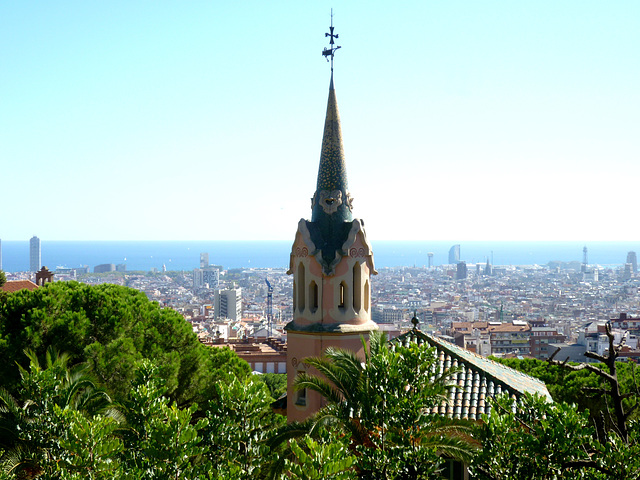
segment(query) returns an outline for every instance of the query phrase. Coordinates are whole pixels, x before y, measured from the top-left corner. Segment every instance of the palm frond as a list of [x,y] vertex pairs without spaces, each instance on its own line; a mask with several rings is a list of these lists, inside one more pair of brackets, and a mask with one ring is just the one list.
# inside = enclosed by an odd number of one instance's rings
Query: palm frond
[[281,427],[271,436],[265,441],[265,444],[272,449],[277,448],[285,442],[292,439],[301,437],[308,434],[314,428],[315,418],[313,416],[302,422],[292,422]]
[[318,393],[330,402],[335,403],[342,402],[343,398],[338,390],[331,384],[325,380],[316,376],[305,373],[299,373],[294,381],[294,387],[297,391],[305,388]]
[[33,472],[38,472],[41,470],[37,461],[38,452],[32,448],[24,444],[21,444],[9,449],[0,456],[0,472],[9,475],[15,475],[15,478],[23,478],[19,473],[26,470]]

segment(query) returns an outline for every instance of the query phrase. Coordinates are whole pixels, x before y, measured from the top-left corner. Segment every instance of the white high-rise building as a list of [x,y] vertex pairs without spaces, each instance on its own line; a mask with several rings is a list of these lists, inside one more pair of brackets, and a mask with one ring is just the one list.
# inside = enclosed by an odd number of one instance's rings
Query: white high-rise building
[[215,291],[214,304],[214,314],[216,320],[225,319],[229,319],[237,321],[242,319],[242,307],[241,288],[230,288],[232,289],[217,290]]
[[195,288],[202,287],[204,284],[203,275],[203,271],[204,270],[197,268],[193,270],[193,287]]
[[205,268],[195,269],[193,271],[193,287],[196,288],[207,286],[210,289],[214,289],[214,290],[219,288],[219,270],[210,266]]
[[39,238],[34,235],[30,240],[30,272],[38,272],[41,268],[41,243]]
[[216,268],[208,267],[203,270],[203,283],[209,287],[207,288],[214,289],[219,289],[219,270]]

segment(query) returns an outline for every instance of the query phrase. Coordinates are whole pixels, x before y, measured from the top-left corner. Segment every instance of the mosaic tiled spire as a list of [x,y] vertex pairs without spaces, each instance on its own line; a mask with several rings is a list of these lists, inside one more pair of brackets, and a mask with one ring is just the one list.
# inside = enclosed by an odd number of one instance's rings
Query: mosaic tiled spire
[[312,222],[324,223],[329,220],[333,223],[338,222],[348,222],[353,219],[351,211],[351,198],[348,191],[348,184],[339,114],[332,75],[331,78],[320,160],[316,189],[312,205]]
[[341,248],[347,239],[353,223],[352,208],[352,199],[348,191],[348,186],[339,115],[332,76],[330,86],[316,190],[312,200],[312,216],[308,226],[311,237],[321,256],[316,255],[326,272],[332,272],[340,255],[345,255]]

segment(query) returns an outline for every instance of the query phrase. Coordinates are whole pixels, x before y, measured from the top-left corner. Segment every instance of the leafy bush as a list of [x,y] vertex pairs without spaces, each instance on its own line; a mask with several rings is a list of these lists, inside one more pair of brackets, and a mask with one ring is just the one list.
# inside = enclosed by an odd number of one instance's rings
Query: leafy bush
[[[189,405],[195,402],[202,404],[214,397],[216,381],[249,375],[249,366],[228,349],[213,349],[200,344],[189,323],[178,313],[170,309],[164,309],[137,290],[109,284],[91,286],[73,282],[57,282],[32,291],[24,290],[0,297],[0,358],[16,360],[26,368],[23,350],[31,350],[42,359],[49,346],[70,354],[74,363],[87,362],[99,381],[117,401],[125,399],[136,367],[144,359],[152,359],[160,369],[159,374],[164,380],[169,398],[181,405]],[[19,376],[12,361],[0,362],[0,384],[11,391],[19,383]]]

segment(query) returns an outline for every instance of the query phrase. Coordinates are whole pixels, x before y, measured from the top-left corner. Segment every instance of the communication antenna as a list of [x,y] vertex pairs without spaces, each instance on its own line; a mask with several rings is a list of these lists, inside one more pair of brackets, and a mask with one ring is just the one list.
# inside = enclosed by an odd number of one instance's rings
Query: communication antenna
[[339,34],[334,34],[333,17],[333,12],[331,8],[331,20],[330,31],[329,33],[325,33],[325,37],[330,37],[330,48],[324,48],[322,54],[329,62],[330,59],[331,67],[331,73],[333,76],[333,71],[334,55],[337,50],[341,48],[341,46],[335,46],[334,47],[335,43],[334,39],[339,39]]
[[268,333],[268,338],[272,337],[273,311],[273,287],[266,277],[265,280],[268,288],[267,293],[267,311]]

